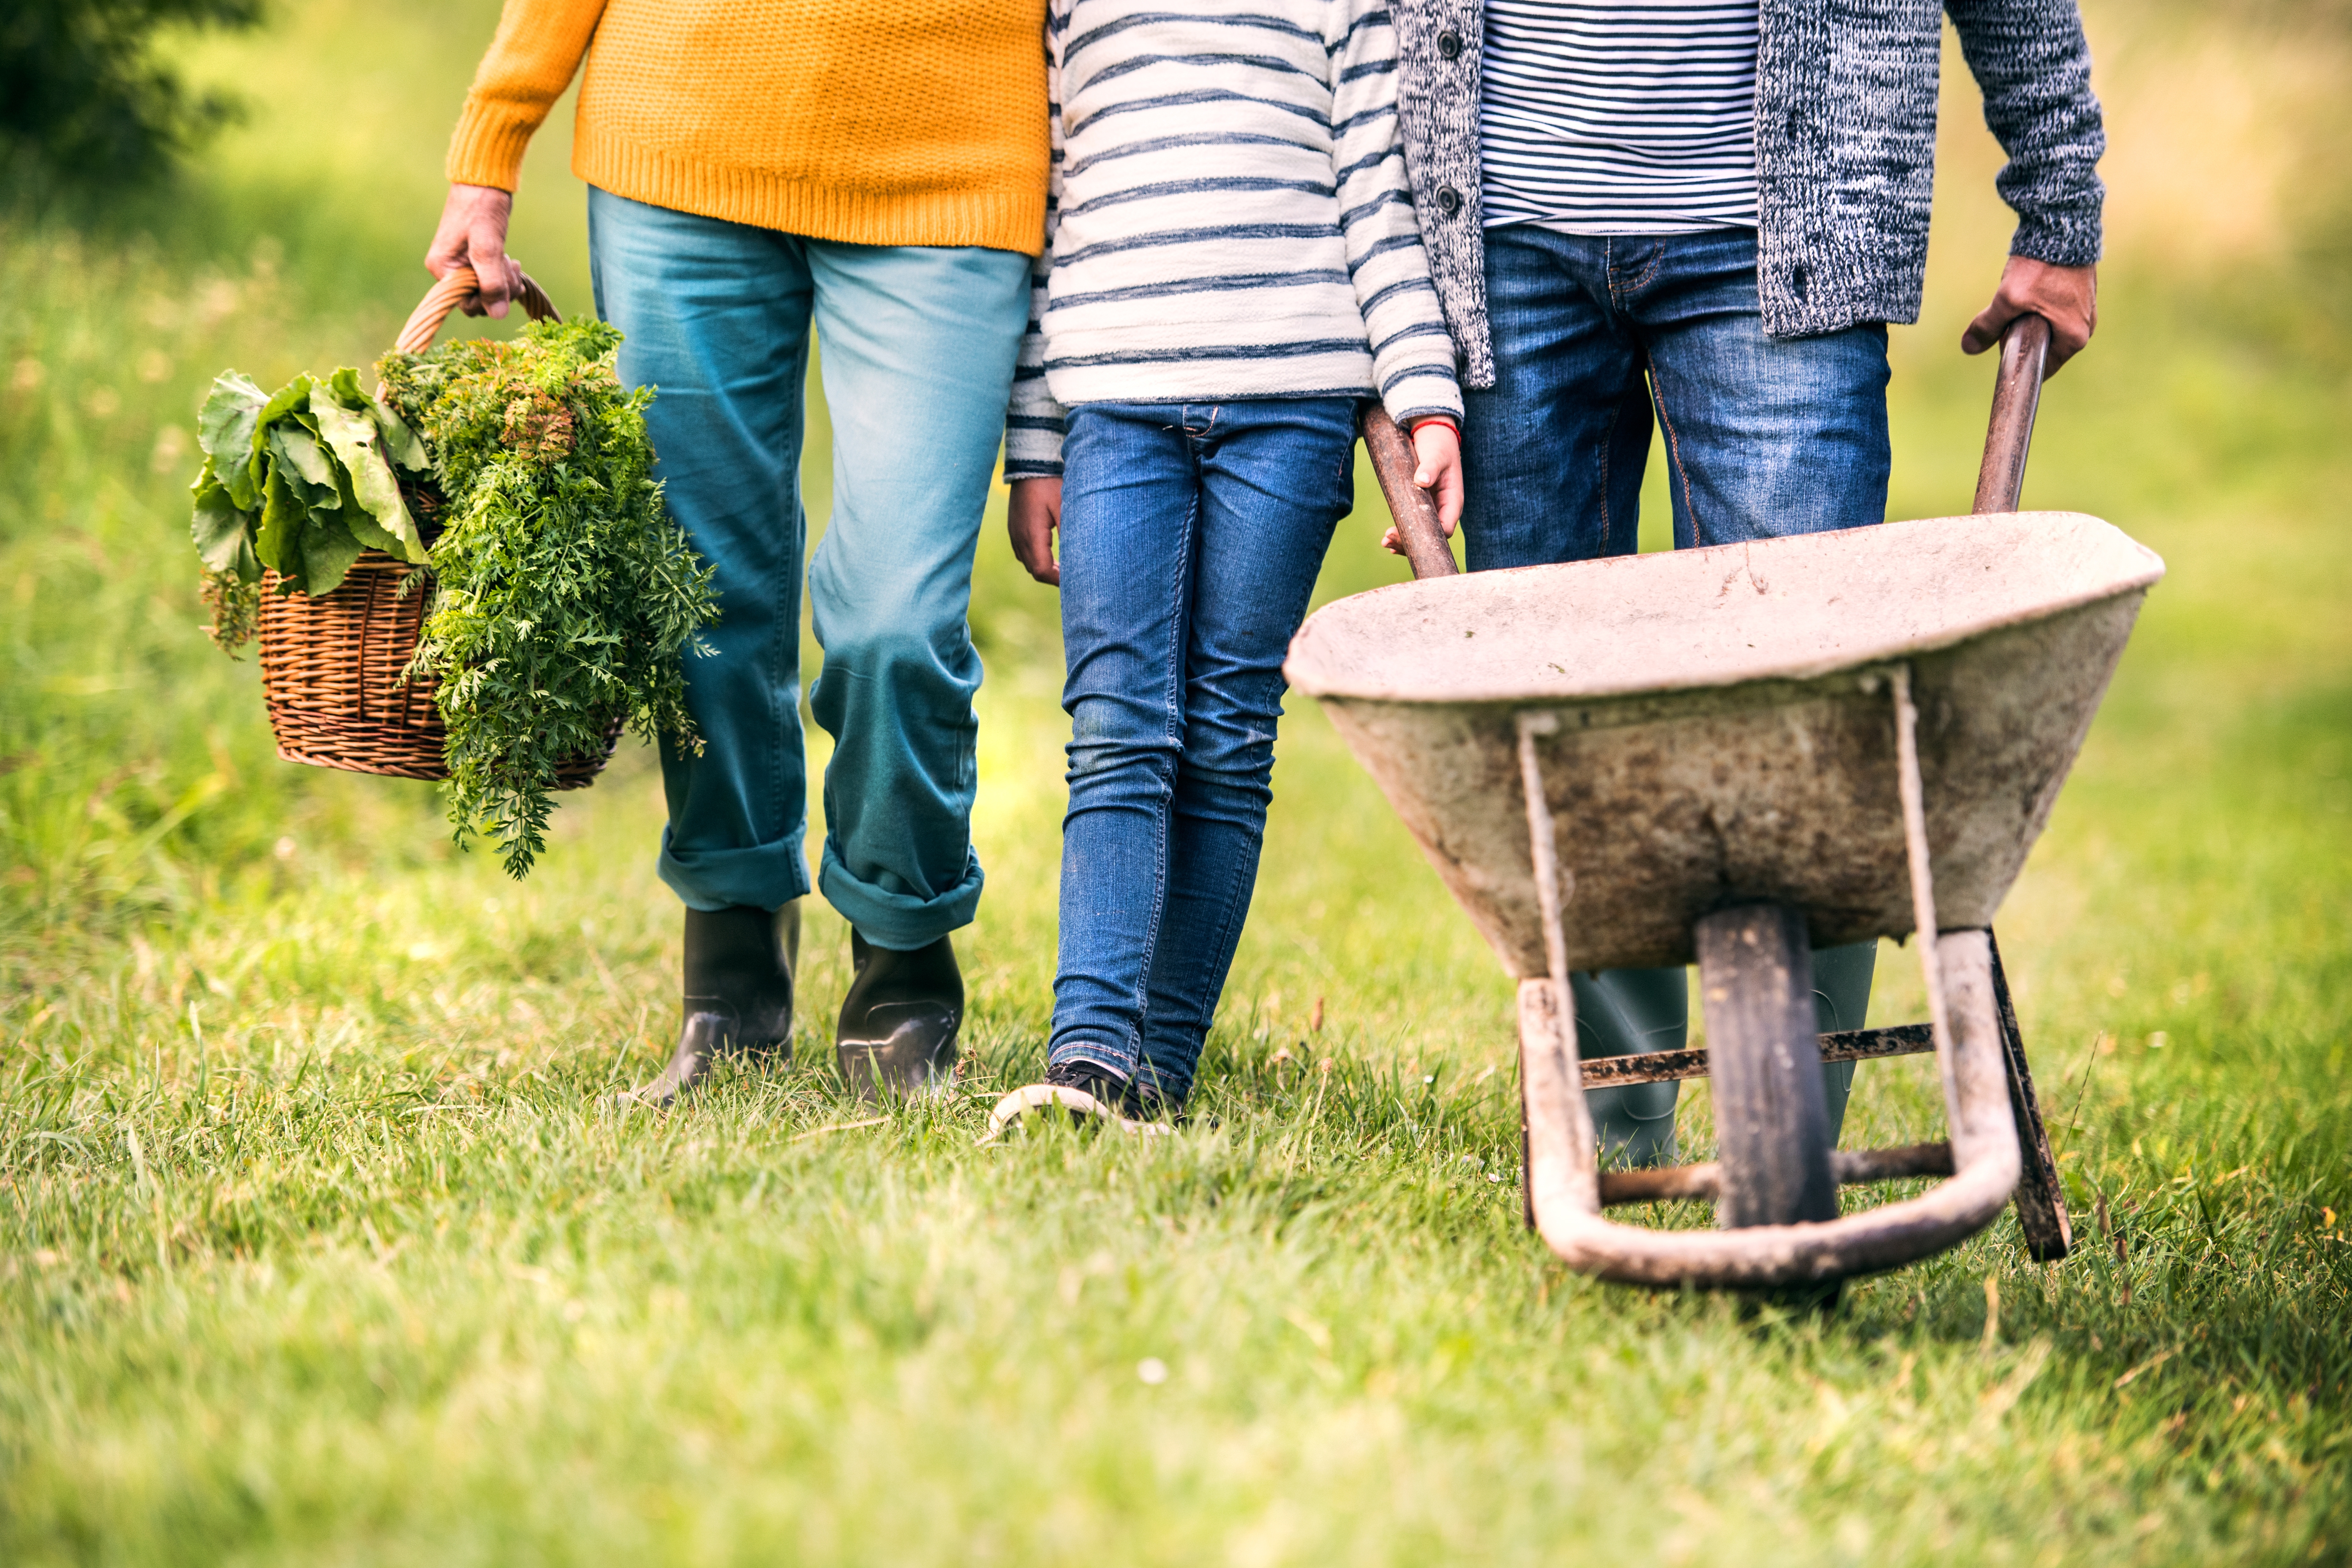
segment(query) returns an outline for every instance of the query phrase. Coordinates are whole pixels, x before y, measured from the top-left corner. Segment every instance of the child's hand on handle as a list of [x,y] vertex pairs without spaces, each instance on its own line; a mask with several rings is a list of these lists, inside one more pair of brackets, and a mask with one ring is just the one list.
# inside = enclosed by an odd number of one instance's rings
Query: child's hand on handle
[[1451,422],[1444,419],[1427,419],[1417,424],[1411,432],[1418,463],[1414,477],[1415,485],[1432,491],[1437,503],[1441,526],[1450,539],[1463,510],[1464,491],[1459,433]]
[[1054,548],[1054,536],[1059,523],[1062,496],[1062,479],[1057,477],[1020,479],[1013,481],[1008,510],[1008,529],[1013,552],[1032,576],[1044,584],[1058,585],[1061,576]]
[[[1429,418],[1415,425],[1411,434],[1417,463],[1413,478],[1415,485],[1433,492],[1444,534],[1453,536],[1463,509],[1464,492],[1459,434],[1449,420]],[[1400,556],[1406,552],[1396,527],[1391,525],[1383,536],[1383,547]]]

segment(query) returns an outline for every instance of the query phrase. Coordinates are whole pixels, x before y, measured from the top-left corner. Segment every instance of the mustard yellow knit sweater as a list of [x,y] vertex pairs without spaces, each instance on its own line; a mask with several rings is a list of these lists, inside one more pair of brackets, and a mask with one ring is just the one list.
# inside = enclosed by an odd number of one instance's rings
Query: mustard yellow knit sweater
[[597,187],[651,205],[822,238],[877,245],[976,246],[1036,254],[1042,244],[1049,152],[1043,33],[1045,0],[508,0],[454,134],[446,169],[451,181],[514,189],[526,144],[586,58],[572,161],[575,174]]

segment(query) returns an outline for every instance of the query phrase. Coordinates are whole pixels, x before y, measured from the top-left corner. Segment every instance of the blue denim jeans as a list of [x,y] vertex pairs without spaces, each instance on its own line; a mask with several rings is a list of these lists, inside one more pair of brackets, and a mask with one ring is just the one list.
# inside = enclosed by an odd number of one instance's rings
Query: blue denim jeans
[[1072,718],[1051,1060],[1094,1062],[1179,1101],[1188,1093],[1254,890],[1285,683],[1280,664],[1306,610],[1335,525],[1353,506],[1354,402],[1316,398],[1189,405],[1088,404],[1069,410],[1064,460],[1061,604],[1067,672],[1064,702]]
[[[1828,531],[1883,521],[1891,459],[1885,395],[1889,374],[1885,329],[1874,323],[1813,339],[1773,341],[1760,328],[1753,232],[1737,229],[1664,237],[1570,237],[1526,225],[1486,231],[1486,283],[1498,377],[1491,391],[1465,391],[1465,558],[1472,571],[1583,560],[1637,552],[1640,497],[1654,420],[1664,439],[1677,549]],[[1591,1057],[1682,1048],[1688,1026],[1685,972],[1674,968],[1572,975],[1580,1056]],[[1635,1164],[1671,1157],[1677,1085],[1667,1083],[1596,1091],[1590,1098],[1605,1149]],[[1823,1031],[1863,1027],[1876,947],[1865,942],[1814,954],[1816,1020]],[[1853,1070],[1850,1062],[1823,1068],[1833,1135],[1841,1123]]]
[[834,513],[807,568],[814,631],[825,659],[810,694],[812,714],[836,742],[824,781],[827,833],[818,880],[825,898],[872,943],[917,949],[972,920],[983,878],[969,838],[981,666],[967,628],[971,570],[1028,299],[1028,258],[1012,252],[967,247],[870,247],[813,239],[653,206],[591,189],[589,220],[596,306],[626,334],[618,363],[625,384],[659,388],[646,416],[669,509],[715,571],[721,621],[706,634],[715,657],[686,660],[688,701],[708,747],[700,757],[663,752],[668,813],[658,871],[690,907],[776,906],[806,893],[806,771],[799,709],[801,585],[806,530],[798,481],[811,327],[823,339],[822,374],[834,432]]

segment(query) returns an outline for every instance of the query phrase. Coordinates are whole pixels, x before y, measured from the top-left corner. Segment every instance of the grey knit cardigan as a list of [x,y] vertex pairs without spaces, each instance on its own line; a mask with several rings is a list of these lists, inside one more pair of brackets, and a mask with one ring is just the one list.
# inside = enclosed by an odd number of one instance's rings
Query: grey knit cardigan
[[[2103,186],[2095,171],[2105,143],[2075,0],[1761,0],[1755,116],[1759,194],[1759,293],[1764,330],[1776,339],[1821,335],[1860,322],[1916,321],[1927,257],[1936,138],[1942,16],[1948,8],[1984,101],[1987,122],[2010,157],[1996,187],[2020,216],[2011,252],[2063,266],[2092,265],[2100,254]],[[1399,100],[1407,165],[1433,269],[1467,385],[1490,388],[1496,375],[1486,308],[1479,132],[1484,0],[1391,0],[1402,51]]]

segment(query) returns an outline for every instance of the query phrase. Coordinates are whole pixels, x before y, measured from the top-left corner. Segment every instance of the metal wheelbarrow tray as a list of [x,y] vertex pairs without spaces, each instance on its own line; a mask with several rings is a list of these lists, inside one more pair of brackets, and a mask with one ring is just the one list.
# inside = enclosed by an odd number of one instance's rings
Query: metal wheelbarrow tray
[[[1954,1245],[1987,1225],[2018,1190],[2029,1247],[2040,1258],[2063,1256],[2067,1224],[1989,925],[2053,808],[2161,561],[2107,523],[2073,512],[2008,513],[1907,521],[1736,545],[1414,581],[1331,604],[1305,623],[1285,668],[1292,686],[1318,699],[1509,973],[1517,979],[1528,1219],[1556,1253],[1580,1270],[1633,1284],[1752,1288],[1802,1286],[1895,1267]],[[1710,1049],[1579,1062],[1567,978],[1572,971],[1698,963]],[[1831,1151],[1818,1063],[1935,1049],[1950,1126],[1948,1143],[1876,1151]],[[1601,1173],[1583,1088],[1702,1075],[1714,1079],[1720,1162],[1661,1171]],[[1929,1024],[1816,1037],[1810,948],[1919,932]],[[1603,1205],[1672,1197],[1714,1198],[1720,1229],[1667,1231],[1610,1222]],[[1839,1216],[1837,1184],[1948,1174],[1922,1195]]]

